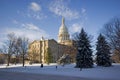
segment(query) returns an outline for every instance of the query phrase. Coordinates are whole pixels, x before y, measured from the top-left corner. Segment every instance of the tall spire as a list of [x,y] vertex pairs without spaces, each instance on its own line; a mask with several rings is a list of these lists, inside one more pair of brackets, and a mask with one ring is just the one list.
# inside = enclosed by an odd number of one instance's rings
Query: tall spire
[[64,17],[62,17],[62,25],[64,25],[65,19],[64,21]]

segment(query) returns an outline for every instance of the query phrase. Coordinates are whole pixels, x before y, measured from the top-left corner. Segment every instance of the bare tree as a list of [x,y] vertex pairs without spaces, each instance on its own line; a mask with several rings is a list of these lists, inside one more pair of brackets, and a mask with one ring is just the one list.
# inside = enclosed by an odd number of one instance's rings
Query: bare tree
[[25,57],[28,51],[28,38],[25,37],[23,38],[20,37],[19,40],[19,47],[20,53],[22,56],[22,60],[23,66],[24,68],[25,61]]
[[4,43],[2,50],[2,54],[3,53],[7,54],[7,66],[9,66],[10,60],[11,57],[14,52],[14,46],[15,38],[15,34],[13,33],[9,33],[7,36],[8,40]]
[[[5,42],[5,46],[4,44],[2,49],[0,49],[0,52],[7,54],[7,66],[9,66],[10,60],[12,55],[14,54],[16,58],[17,59],[19,54],[22,55],[22,59],[23,65],[23,67],[25,63],[24,60],[25,62],[25,57],[27,53],[28,49],[28,38],[19,37],[17,38],[14,33],[9,33],[7,36],[8,40]],[[15,60],[15,65],[16,63],[16,61],[18,60]]]
[[19,60],[20,50],[19,51],[20,47],[21,42],[20,44],[21,41],[21,38],[17,38],[16,36],[14,44],[14,50],[15,62],[15,66],[18,60]]
[[119,59],[120,57],[120,18],[115,18],[113,19],[106,24],[105,25],[103,29],[105,30],[103,30],[106,37],[109,42],[110,45],[113,51],[117,50],[116,51],[119,53],[118,57],[119,55]]

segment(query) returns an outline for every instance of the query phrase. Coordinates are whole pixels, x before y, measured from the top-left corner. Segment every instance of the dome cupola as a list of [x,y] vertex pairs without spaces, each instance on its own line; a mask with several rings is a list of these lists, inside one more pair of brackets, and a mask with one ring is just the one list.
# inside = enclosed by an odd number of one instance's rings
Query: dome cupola
[[58,40],[59,43],[63,42],[62,43],[67,40],[70,40],[68,30],[65,24],[65,20],[62,16],[62,23],[59,29]]

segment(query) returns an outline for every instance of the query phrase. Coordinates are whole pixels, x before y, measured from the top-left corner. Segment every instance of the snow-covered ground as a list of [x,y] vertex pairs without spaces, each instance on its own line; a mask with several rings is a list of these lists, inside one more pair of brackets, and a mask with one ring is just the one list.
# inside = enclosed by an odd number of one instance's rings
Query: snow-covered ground
[[[57,75],[72,76],[87,78],[94,79],[98,80],[96,79],[107,80],[105,79],[110,80],[120,80],[120,64],[113,64],[113,66],[109,67],[100,67],[96,66],[93,68],[86,69],[82,69],[82,71],[79,70],[81,69],[75,68],[74,69],[75,64],[65,65],[64,67],[60,65],[55,64],[46,65],[45,63],[43,68],[40,67],[40,64],[26,65],[26,67],[22,67],[22,65],[20,64],[16,65],[10,65],[10,66],[6,68],[6,66],[4,65],[0,65],[0,70],[2,71],[17,72],[33,73],[38,74],[48,74]],[[57,65],[57,69],[56,70],[56,65]]]

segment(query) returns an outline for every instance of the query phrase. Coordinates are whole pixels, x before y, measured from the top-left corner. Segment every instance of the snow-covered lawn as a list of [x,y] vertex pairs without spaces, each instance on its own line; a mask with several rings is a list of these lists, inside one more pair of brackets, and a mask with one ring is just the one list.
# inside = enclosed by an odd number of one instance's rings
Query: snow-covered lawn
[[[33,73],[38,74],[50,74],[57,75],[72,76],[81,77],[85,78],[96,79],[101,79],[106,80],[104,79],[113,80],[120,80],[120,64],[113,64],[113,66],[111,67],[100,67],[96,66],[93,68],[86,69],[82,69],[82,71],[79,70],[81,69],[75,68],[74,69],[75,64],[65,65],[64,67],[60,65],[55,64],[46,65],[45,63],[43,68],[40,67],[40,64],[26,65],[26,68],[21,66],[21,64],[17,64],[19,65],[14,66],[16,65],[10,65],[10,66],[6,68],[6,66],[4,65],[0,65],[0,70],[2,71],[17,72]],[[57,69],[56,70],[56,65],[57,65]]]

